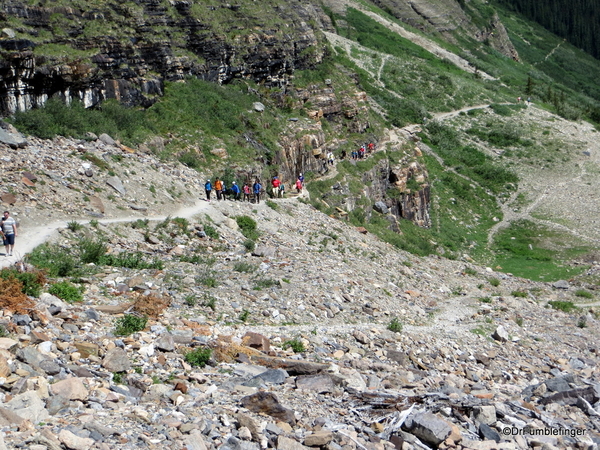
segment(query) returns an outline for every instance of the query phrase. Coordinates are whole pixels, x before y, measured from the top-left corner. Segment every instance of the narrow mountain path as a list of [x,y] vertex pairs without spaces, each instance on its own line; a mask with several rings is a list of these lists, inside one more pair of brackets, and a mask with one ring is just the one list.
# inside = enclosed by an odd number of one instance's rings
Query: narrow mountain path
[[[0,247],[0,268],[9,266],[21,260],[38,246],[50,240],[57,235],[60,228],[67,228],[69,221],[61,220],[35,227],[23,227],[18,230],[19,233],[15,243],[15,250],[13,256],[4,256],[4,247]],[[189,219],[202,212],[207,212],[212,204],[203,200],[199,200],[192,206],[183,206],[170,214],[162,216],[149,216],[143,218],[152,221],[162,221],[169,217],[179,217]],[[140,219],[140,215],[126,215],[121,217],[102,219],[97,219],[99,223],[126,223]],[[76,220],[81,224],[89,224],[90,220]]]

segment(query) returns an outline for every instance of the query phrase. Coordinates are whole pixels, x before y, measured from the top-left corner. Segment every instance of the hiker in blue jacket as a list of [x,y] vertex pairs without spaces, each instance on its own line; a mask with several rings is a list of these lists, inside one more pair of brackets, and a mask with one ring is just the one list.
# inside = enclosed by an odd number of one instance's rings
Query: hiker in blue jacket
[[212,190],[212,185],[210,181],[211,180],[207,180],[206,184],[205,182],[206,201],[210,202],[210,198]]
[[240,200],[240,194],[241,192],[239,187],[234,180],[232,183],[231,191],[233,195],[233,200]]
[[253,191],[255,199],[257,204],[260,203],[260,194],[262,189],[262,185],[260,183],[259,179],[256,179],[254,184],[253,187]]

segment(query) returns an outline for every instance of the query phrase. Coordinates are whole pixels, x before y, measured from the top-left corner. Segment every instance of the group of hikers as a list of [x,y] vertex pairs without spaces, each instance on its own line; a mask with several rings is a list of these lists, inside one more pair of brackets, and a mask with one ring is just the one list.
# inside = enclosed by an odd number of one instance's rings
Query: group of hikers
[[[210,179],[206,181],[205,186],[206,200],[211,202],[211,195],[214,189],[216,195],[216,199],[220,201],[230,199],[236,201],[244,201],[260,203],[260,197],[265,191],[258,177],[252,184],[251,181],[246,182],[242,188],[237,185],[236,181],[232,182],[231,187],[228,188],[224,182],[218,176],[213,185]],[[271,189],[272,197],[277,198],[283,198],[285,193],[285,186],[278,176],[274,176],[271,181]],[[295,186],[297,193],[300,194],[304,186],[304,178],[301,172],[296,181]]]
[[351,153],[351,157],[353,160],[362,159],[364,158],[367,152],[372,153],[375,149],[375,144],[371,142],[367,143],[369,144],[364,144],[357,150],[353,150]]
[[[234,180],[229,188],[226,186],[224,181],[217,177],[213,185],[210,179],[205,182],[206,201],[211,201],[212,192],[215,191],[216,195],[216,200],[227,200],[228,198],[235,201],[244,201],[260,203],[260,197],[266,192],[259,178],[256,178],[252,184],[252,180],[248,180],[241,189]],[[270,193],[273,198],[283,198],[286,192],[285,185],[277,175],[271,178],[271,186]],[[351,151],[351,157],[353,160],[364,159],[367,153],[371,153],[375,151],[375,145],[372,141],[364,144],[359,149]],[[326,153],[326,158],[323,160],[327,171],[330,170],[326,167],[335,165],[335,156],[331,150]],[[304,175],[300,173],[294,185],[298,194],[302,193],[304,186]],[[344,150],[341,155],[342,159],[346,158],[346,153]]]

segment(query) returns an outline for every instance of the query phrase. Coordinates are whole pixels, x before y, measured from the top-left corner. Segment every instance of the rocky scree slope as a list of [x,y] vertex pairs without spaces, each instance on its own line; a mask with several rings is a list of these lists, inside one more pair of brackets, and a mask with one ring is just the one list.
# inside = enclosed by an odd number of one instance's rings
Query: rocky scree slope
[[[268,203],[206,202],[190,222],[168,220],[111,224],[102,220],[77,231],[61,228],[52,246],[78,254],[82,239],[104,238],[110,254],[140,252],[163,263],[163,269],[132,269],[88,265],[75,281],[84,287],[83,302],[70,304],[46,292],[34,299],[34,308],[19,314],[4,309],[0,320],[8,335],[0,339],[0,408],[5,448],[49,449],[220,448],[244,449],[321,447],[325,449],[516,448],[596,448],[599,436],[598,318],[591,307],[567,313],[547,307],[548,301],[576,301],[576,289],[565,282],[553,284],[533,282],[476,266],[467,261],[414,257],[319,212],[294,198]],[[135,173],[138,164],[160,164],[147,155],[129,154],[120,174],[124,186],[144,186]],[[129,336],[115,336],[115,320],[130,313],[150,315],[146,328]],[[251,253],[235,219],[240,215],[255,219],[260,235]],[[214,351],[206,367],[193,366],[185,353],[206,346]],[[172,181],[177,173],[191,183],[193,173],[166,165],[152,174]],[[565,435],[501,434],[529,428],[567,430]],[[141,212],[124,211],[130,200],[116,196],[114,212],[136,218]],[[56,180],[54,201],[71,192],[80,193]],[[31,157],[47,143],[41,142],[9,157]],[[86,151],[117,152],[117,147],[97,143]],[[27,203],[29,216],[48,214],[36,204]],[[175,208],[186,197],[175,196],[163,208]],[[77,174],[79,159],[71,155],[72,170]],[[69,155],[72,149],[62,151],[52,148],[54,155]],[[56,205],[53,216],[64,213]]]

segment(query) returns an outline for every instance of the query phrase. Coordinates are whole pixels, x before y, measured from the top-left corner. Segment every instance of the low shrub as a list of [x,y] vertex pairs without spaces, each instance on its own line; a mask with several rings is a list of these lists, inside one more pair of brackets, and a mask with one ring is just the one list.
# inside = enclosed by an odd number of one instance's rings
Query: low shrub
[[5,268],[0,271],[0,279],[16,278],[22,285],[21,291],[26,295],[33,297],[39,297],[43,286],[46,282],[44,272],[37,270],[33,272],[23,272],[23,273],[11,268]]
[[75,232],[80,230],[84,228],[84,226],[78,222],[74,220],[67,223],[67,227],[70,231]]
[[128,336],[136,332],[141,331],[146,327],[147,321],[147,317],[130,314],[126,314],[115,321],[115,330],[114,334],[117,336]]
[[34,306],[34,302],[29,297],[23,293],[23,285],[16,277],[8,277],[6,278],[0,278],[0,307],[4,310],[11,311],[18,314],[26,314],[30,312]]
[[291,348],[294,352],[295,353],[301,353],[305,351],[306,350],[302,341],[296,338],[293,339],[289,340],[288,340],[283,343],[282,348],[284,349]]
[[203,367],[209,362],[212,355],[212,350],[207,347],[200,347],[193,350],[188,351],[184,356],[185,361],[191,365],[195,367]]
[[35,248],[27,257],[27,262],[35,266],[36,268],[45,270],[48,276],[53,277],[66,277],[74,274],[76,266],[76,260],[72,250],[45,243]]
[[489,278],[489,280],[488,280],[491,286],[498,287],[500,284],[500,280],[497,278]]
[[399,333],[402,331],[403,327],[402,323],[396,318],[393,318],[389,324],[388,323],[387,329],[395,333]]
[[255,241],[259,238],[259,233],[257,229],[257,224],[255,220],[248,216],[243,215],[236,217],[236,221],[239,227],[241,233],[248,239]]
[[524,291],[523,291],[517,290],[519,291],[512,291],[511,294],[512,296],[517,297],[525,298],[528,296],[528,292]]
[[569,313],[578,309],[572,302],[568,301],[549,301],[548,304],[551,307],[556,310],[559,310],[564,312]]
[[244,273],[251,273],[255,271],[256,271],[257,267],[247,262],[236,262],[234,265],[233,270],[237,272]]
[[83,293],[81,287],[76,286],[72,283],[65,281],[52,284],[47,292],[69,303],[79,302],[83,301]]
[[591,299],[593,298],[593,294],[592,293],[588,291],[583,289],[580,289],[575,292],[575,294],[576,296],[582,298]]

